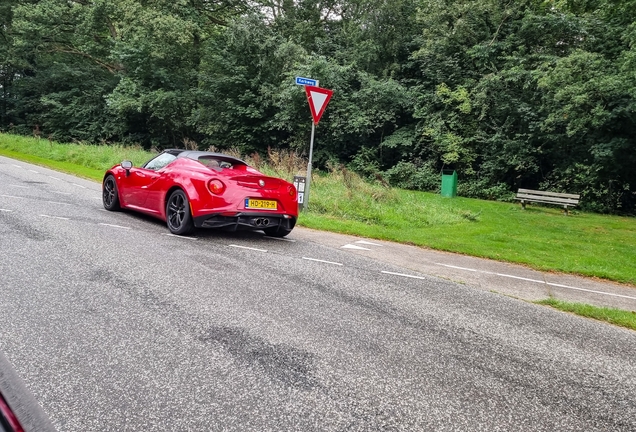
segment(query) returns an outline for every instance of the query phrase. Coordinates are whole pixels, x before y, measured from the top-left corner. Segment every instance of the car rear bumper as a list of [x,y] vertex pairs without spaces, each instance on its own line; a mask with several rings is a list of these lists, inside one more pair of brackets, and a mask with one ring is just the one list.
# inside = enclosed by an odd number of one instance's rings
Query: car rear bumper
[[296,222],[296,217],[289,215],[285,215],[262,212],[241,212],[231,216],[218,214],[211,214],[195,217],[194,222],[195,227],[200,228],[225,228],[234,231],[238,229],[267,229],[280,227],[282,229],[292,230]]

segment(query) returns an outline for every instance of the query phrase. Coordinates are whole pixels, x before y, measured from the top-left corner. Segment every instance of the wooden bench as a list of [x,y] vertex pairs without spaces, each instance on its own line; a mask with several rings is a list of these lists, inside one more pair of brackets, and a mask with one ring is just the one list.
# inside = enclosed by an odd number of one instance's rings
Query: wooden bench
[[550,192],[525,189],[519,189],[516,196],[516,199],[521,201],[521,204],[524,210],[527,202],[533,202],[562,205],[566,216],[568,213],[568,207],[573,207],[579,204],[580,194],[573,194]]

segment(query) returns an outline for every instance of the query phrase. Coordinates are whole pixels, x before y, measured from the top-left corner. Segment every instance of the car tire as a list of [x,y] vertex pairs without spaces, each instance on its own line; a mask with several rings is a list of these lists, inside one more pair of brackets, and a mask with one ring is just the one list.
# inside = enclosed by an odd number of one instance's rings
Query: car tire
[[179,189],[174,191],[168,198],[166,206],[166,220],[168,228],[174,235],[184,235],[190,233],[194,227],[188,199],[184,191]]
[[102,193],[102,197],[103,205],[106,210],[113,211],[117,211],[121,209],[118,193],[117,183],[113,175],[108,175],[103,182]]
[[286,229],[278,227],[273,227],[275,228],[271,228],[265,229],[263,230],[267,236],[274,237],[284,237],[291,233],[292,229]]

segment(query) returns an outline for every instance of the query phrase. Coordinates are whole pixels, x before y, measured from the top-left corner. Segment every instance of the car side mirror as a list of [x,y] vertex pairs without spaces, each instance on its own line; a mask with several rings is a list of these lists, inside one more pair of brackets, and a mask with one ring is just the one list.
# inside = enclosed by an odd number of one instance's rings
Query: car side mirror
[[126,170],[126,176],[129,176],[130,174],[130,170],[133,166],[133,164],[132,162],[128,160],[124,160],[120,165],[122,168]]

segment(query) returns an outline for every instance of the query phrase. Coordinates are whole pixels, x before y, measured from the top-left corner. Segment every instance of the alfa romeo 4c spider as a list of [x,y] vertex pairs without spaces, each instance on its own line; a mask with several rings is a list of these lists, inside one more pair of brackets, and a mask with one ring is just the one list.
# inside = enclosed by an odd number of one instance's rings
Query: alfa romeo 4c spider
[[237,158],[219,153],[183,150],[166,150],[139,167],[134,167],[131,161],[124,161],[108,170],[103,177],[102,195],[104,208],[113,212],[122,208],[144,213],[166,221],[168,228],[173,234],[182,235],[190,233],[194,228],[223,228],[231,230],[244,229],[261,230],[270,236],[282,237],[288,235],[294,227],[298,216],[297,192],[294,185],[282,179],[266,176]]

